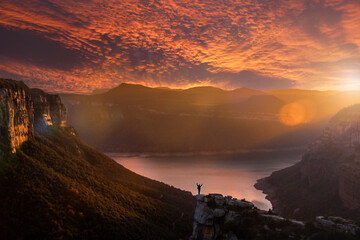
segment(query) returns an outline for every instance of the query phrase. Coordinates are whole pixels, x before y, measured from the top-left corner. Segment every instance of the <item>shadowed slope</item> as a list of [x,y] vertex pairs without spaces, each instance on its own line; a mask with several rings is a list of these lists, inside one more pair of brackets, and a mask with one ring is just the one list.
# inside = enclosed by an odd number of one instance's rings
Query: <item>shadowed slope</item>
[[195,201],[191,194],[150,179],[138,175],[126,169],[103,154],[85,144],[76,137],[72,129],[60,129],[49,126],[43,135],[36,134],[35,139],[24,143],[19,151],[14,155],[1,159],[0,190],[0,235],[1,239],[26,238],[46,239],[53,238],[116,239],[176,239],[189,236],[191,229],[191,223]]

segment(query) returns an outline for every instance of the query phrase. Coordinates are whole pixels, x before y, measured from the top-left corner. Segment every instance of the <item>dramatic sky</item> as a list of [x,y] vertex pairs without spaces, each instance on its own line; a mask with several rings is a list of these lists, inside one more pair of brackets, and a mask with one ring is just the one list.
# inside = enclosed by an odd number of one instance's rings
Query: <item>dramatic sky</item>
[[51,92],[90,92],[96,88],[114,87],[123,82],[131,82],[154,86],[185,87],[204,85],[211,85],[229,89],[245,86],[258,89],[289,88],[353,90],[360,87],[360,0],[0,0],[0,76],[21,80],[33,87],[39,87]]

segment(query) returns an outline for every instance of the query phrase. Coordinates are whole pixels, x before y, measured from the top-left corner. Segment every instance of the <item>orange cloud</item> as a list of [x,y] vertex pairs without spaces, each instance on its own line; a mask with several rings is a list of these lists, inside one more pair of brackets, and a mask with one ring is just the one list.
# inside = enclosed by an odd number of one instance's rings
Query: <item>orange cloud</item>
[[[142,83],[152,86],[166,85],[179,87],[204,83],[227,88],[246,86],[261,88],[270,88],[272,83],[274,88],[289,87],[327,89],[343,89],[345,79],[347,84],[358,84],[360,69],[359,47],[360,43],[360,3],[355,0],[274,0],[267,1],[257,0],[202,1],[178,0],[126,0],[91,1],[59,0],[40,1],[3,0],[0,7],[0,38],[6,43],[0,51],[0,76],[21,78],[33,86],[41,87],[51,91],[65,91],[88,92],[95,88],[112,87],[124,81]],[[241,77],[250,70],[256,78],[252,83]],[[351,80],[346,80],[351,75]]]

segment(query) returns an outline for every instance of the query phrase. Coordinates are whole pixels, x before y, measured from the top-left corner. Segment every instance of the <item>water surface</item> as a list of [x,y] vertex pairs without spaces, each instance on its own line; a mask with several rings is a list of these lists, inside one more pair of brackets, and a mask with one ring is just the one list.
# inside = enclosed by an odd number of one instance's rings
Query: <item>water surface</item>
[[300,160],[303,150],[291,151],[259,152],[227,155],[207,156],[193,156],[179,157],[173,156],[169,157],[127,157],[111,154],[110,156],[120,164],[129,169],[141,175],[166,183],[175,187],[190,191],[194,194],[197,194],[196,183],[203,183],[202,193],[220,193],[224,195],[230,195],[239,199],[243,198],[254,203],[258,208],[267,210],[271,207],[271,203],[265,199],[265,195],[260,191],[255,189],[253,185],[256,183],[256,180],[267,176],[272,172],[292,165]]

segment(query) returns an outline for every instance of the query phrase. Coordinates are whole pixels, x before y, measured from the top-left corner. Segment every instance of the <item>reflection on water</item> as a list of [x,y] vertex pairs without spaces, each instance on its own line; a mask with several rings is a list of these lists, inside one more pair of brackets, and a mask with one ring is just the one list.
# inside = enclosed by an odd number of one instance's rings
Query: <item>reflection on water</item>
[[253,185],[255,184],[257,179],[270,175],[272,172],[292,165],[300,160],[302,151],[299,150],[295,151],[287,151],[269,152],[247,153],[217,156],[157,157],[127,157],[111,155],[112,158],[125,167],[139,174],[191,192],[197,195],[196,183],[203,183],[202,193],[220,193],[224,195],[230,195],[239,199],[245,198],[247,200],[252,202],[261,209],[267,210],[271,207],[271,203],[265,199],[265,195],[260,191],[256,190]]

